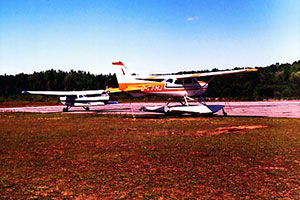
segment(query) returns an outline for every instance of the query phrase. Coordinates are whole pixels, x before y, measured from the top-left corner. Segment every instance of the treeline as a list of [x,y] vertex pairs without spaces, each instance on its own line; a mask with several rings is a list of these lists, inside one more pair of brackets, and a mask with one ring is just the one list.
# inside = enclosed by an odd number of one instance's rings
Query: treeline
[[0,96],[4,97],[8,97],[12,95],[20,95],[22,90],[48,90],[61,91],[86,90],[103,89],[108,86],[117,87],[117,81],[115,76],[111,74],[107,75],[95,75],[88,72],[80,71],[74,71],[66,72],[58,70],[58,71],[52,69],[47,71],[39,72],[35,72],[32,74],[23,74],[23,73],[15,75],[0,75]]
[[258,71],[254,72],[239,74],[235,74],[223,76],[217,76],[214,80],[210,82],[206,96],[216,98],[225,98],[243,100],[251,100],[274,99],[296,99],[300,98],[300,60],[290,64],[281,64],[277,63],[266,67],[258,67]]
[[[300,98],[300,61],[297,61],[291,64],[279,64],[279,63],[265,67],[259,67],[257,72],[219,76],[215,77],[209,84],[208,90],[205,96],[212,98],[221,98],[243,100],[257,100],[275,98],[280,99],[287,98],[291,99]],[[32,74],[0,75],[0,95],[1,99],[9,99],[17,97],[20,98],[22,90],[55,90],[59,91],[70,90],[84,90],[103,89],[106,87],[116,87],[118,86],[115,74],[101,75],[103,74],[97,75],[82,71],[74,71],[66,72],[54,69],[41,72],[36,72]],[[218,69],[214,69],[211,71],[218,71]],[[182,73],[192,73],[190,72],[179,72]],[[209,77],[204,80],[207,81]]]

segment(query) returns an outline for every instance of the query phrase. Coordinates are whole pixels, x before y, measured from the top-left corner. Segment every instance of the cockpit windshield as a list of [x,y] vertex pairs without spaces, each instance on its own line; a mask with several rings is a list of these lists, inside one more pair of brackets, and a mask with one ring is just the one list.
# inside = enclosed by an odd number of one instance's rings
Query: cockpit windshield
[[171,83],[173,83],[173,79],[170,79],[166,80],[166,82]]

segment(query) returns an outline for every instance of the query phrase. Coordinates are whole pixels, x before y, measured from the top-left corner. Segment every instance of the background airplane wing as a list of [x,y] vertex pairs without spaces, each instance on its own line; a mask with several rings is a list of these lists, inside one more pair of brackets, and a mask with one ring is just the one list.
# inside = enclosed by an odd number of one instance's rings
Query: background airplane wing
[[93,95],[97,94],[101,95],[104,91],[105,90],[87,90],[85,91],[22,91],[23,94],[28,94],[45,95],[61,96],[65,96],[80,95]]

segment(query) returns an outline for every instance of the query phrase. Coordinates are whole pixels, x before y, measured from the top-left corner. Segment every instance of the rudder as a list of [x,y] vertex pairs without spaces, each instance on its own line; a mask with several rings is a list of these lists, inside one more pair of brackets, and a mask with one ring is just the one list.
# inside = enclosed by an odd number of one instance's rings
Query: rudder
[[112,65],[114,65],[115,69],[114,69],[115,71],[120,90],[125,90],[130,84],[135,83],[139,83],[139,81],[134,78],[130,73],[126,66],[120,61],[118,62],[113,62]]

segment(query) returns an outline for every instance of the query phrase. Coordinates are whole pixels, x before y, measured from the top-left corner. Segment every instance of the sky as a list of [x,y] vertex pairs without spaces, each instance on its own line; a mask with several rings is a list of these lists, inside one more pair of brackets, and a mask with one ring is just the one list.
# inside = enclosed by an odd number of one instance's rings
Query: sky
[[80,70],[96,74],[106,74],[114,72],[112,62],[121,61],[133,72],[140,74],[169,73],[181,71],[210,69],[214,68],[229,69],[236,67],[246,67],[265,66],[277,63],[291,63],[300,59],[300,0],[253,0],[249,1],[235,0],[75,0],[0,0],[0,74],[32,73],[51,69],[67,71],[74,70]]

